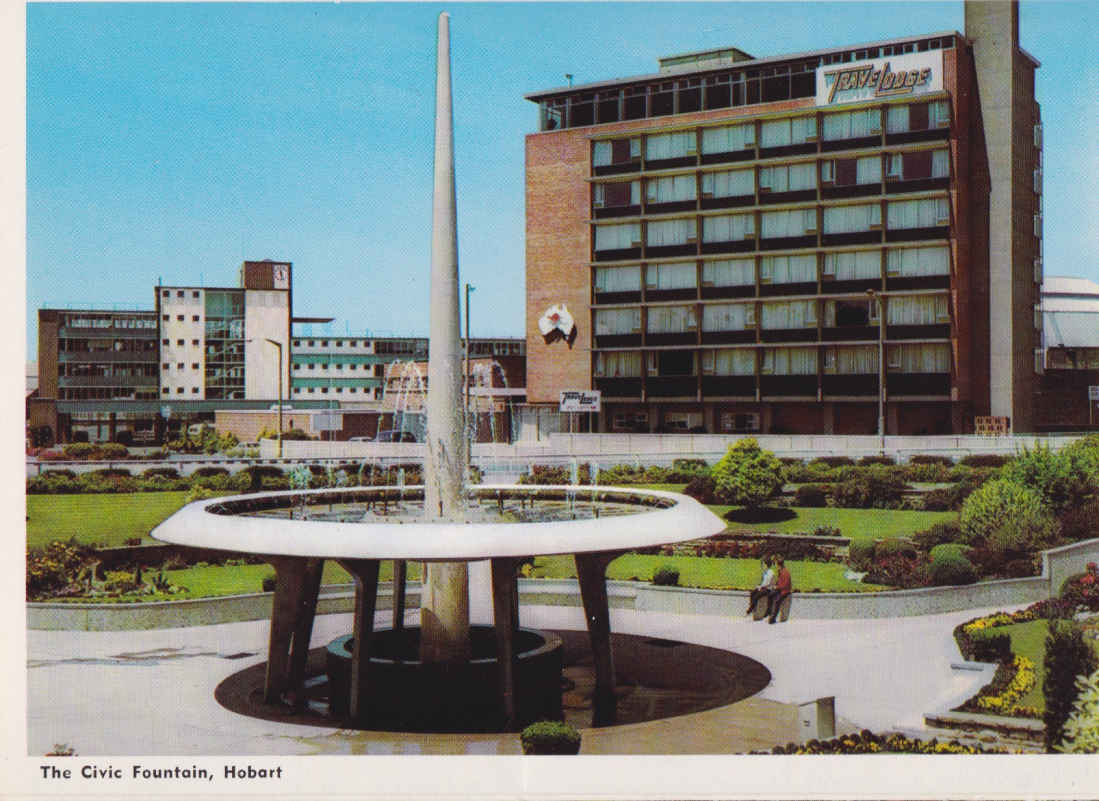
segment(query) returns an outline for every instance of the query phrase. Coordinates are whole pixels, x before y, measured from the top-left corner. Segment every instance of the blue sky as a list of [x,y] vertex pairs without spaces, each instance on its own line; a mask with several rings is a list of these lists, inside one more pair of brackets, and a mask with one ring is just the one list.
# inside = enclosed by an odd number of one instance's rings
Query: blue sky
[[[33,4],[26,7],[27,354],[36,359],[36,310],[41,307],[152,308],[154,283],[232,286],[242,259],[274,258],[295,263],[295,312],[337,317],[332,333],[425,334],[431,186],[435,16],[444,8],[451,13],[461,280],[473,283],[473,336],[524,335],[524,135],[535,129],[536,109],[523,95],[564,84],[566,72],[578,83],[654,72],[660,56],[729,45],[766,56],[964,27],[962,3],[786,3],[276,4]],[[1098,280],[1099,95],[1094,84],[1094,36],[1099,24],[1099,3],[1023,2],[1020,13],[1022,46],[1039,60],[1038,93],[1045,124],[1045,255],[1047,274],[1075,275]]]

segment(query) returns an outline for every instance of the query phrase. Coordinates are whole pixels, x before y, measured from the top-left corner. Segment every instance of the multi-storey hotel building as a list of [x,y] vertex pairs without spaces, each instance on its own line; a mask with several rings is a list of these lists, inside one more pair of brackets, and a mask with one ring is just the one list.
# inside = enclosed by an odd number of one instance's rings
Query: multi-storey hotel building
[[602,395],[597,430],[805,433],[944,433],[972,431],[976,417],[998,417],[1017,431],[1031,431],[1036,353],[1040,351],[1041,213],[1041,125],[1033,88],[1037,62],[1019,48],[1016,3],[967,3],[965,34],[950,32],[767,58],[727,49],[661,59],[658,74],[536,92],[540,130],[528,136],[526,150],[528,403],[556,405],[562,390],[598,390]]

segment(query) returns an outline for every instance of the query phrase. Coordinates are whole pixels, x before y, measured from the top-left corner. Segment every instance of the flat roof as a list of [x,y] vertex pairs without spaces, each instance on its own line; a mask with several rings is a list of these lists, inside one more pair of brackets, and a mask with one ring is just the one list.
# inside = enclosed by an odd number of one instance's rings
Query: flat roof
[[[789,61],[795,61],[834,52],[878,47],[918,40],[951,36],[965,39],[958,31],[944,31],[908,36],[858,44],[840,45],[810,51],[746,60],[724,65],[699,68],[697,64],[687,64],[671,67],[659,72],[632,77],[614,79],[549,89],[525,95],[525,99],[535,101],[552,96],[594,90],[601,88],[653,81],[666,80],[671,76],[738,70]],[[736,50],[734,46],[698,52],[702,54]],[[676,58],[694,54],[689,53],[682,56],[671,56],[666,58]]]

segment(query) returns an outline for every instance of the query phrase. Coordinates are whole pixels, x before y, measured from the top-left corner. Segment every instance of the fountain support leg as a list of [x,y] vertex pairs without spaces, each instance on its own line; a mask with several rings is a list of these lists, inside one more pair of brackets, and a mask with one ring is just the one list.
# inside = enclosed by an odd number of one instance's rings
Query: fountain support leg
[[273,602],[267,668],[264,690],[264,700],[268,703],[279,703],[286,697],[296,704],[300,701],[323,567],[323,559],[284,557],[274,557],[269,560],[276,570],[276,584]]
[[517,572],[520,560],[512,558],[496,558],[491,560],[494,619],[497,645],[497,660],[499,667],[501,701],[505,719],[505,730],[511,731],[516,729],[518,719],[516,699],[516,655],[515,640],[519,625]]
[[370,646],[373,633],[380,561],[372,559],[340,560],[340,564],[352,576],[355,584],[355,608],[353,626],[354,645],[352,655],[349,683],[348,717],[351,722],[359,721],[364,711],[370,659]]
[[609,563],[627,551],[607,551],[575,555],[580,588],[592,649],[596,680],[595,693],[593,699],[593,726],[613,725],[616,717],[615,684],[615,670],[610,638],[609,604],[606,583],[606,569]]
[[403,560],[395,560],[393,571],[393,609],[392,626],[395,631],[403,631],[406,605],[407,562]]

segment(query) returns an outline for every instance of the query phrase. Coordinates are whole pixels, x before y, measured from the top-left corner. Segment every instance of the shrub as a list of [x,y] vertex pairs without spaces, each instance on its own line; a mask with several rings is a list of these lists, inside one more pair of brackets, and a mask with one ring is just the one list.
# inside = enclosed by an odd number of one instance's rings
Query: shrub
[[712,505],[717,503],[715,492],[716,483],[711,475],[699,475],[690,480],[684,490],[684,494],[694,498],[703,504]]
[[918,454],[910,457],[909,462],[910,465],[942,465],[948,467],[953,466],[954,462],[950,457],[946,456]]
[[963,546],[955,544],[942,544],[932,549],[930,553],[930,562],[928,568],[928,578],[931,584],[937,586],[949,586],[971,584],[977,580],[977,574],[974,566],[965,555]]
[[1065,446],[1062,451],[1072,464],[1074,469],[1094,488],[1099,487],[1099,434],[1092,433]]
[[[195,469],[191,474],[192,477],[197,478],[205,478],[228,475],[229,471],[225,468],[208,466]],[[253,468],[245,468],[248,469],[255,469]]]
[[26,553],[26,600],[31,601],[55,595],[60,591],[78,581],[94,554],[93,550],[90,546],[82,545],[71,540],[67,542],[54,541],[42,548],[29,548]]
[[1085,753],[1092,754],[1099,753],[1099,671],[1094,671],[1089,675],[1076,677],[1076,690],[1077,696],[1071,712],[1062,727],[1062,740],[1056,747],[1057,751],[1065,753]]
[[861,477],[844,481],[834,486],[832,492],[832,499],[835,506],[843,508],[895,508],[899,506],[906,488],[903,482],[882,470],[871,470]]
[[829,494],[831,488],[827,485],[819,484],[803,484],[796,489],[795,494],[794,506],[805,507],[821,508],[827,506]]
[[896,461],[893,457],[877,455],[862,456],[857,462],[857,465],[862,466],[877,465],[892,466],[896,464]]
[[82,488],[71,471],[47,471],[26,481],[26,490],[28,494],[68,494],[81,492]]
[[875,552],[875,558],[885,557],[902,556],[911,559],[917,558],[917,547],[911,542],[904,539],[892,539],[884,540],[876,545]]
[[276,585],[276,577],[272,574],[264,576],[261,581],[262,592],[274,592]]
[[903,588],[909,588],[922,586],[927,582],[924,568],[919,559],[914,559],[902,554],[895,554],[886,556],[876,555],[873,562],[869,565],[867,575],[864,580],[869,583],[874,583]]
[[67,459],[78,460],[89,459],[96,447],[88,442],[79,442],[75,441],[62,447],[62,452]]
[[570,755],[579,753],[581,742],[581,735],[579,731],[570,725],[561,721],[539,721],[528,726],[520,733],[520,737],[523,753],[530,755]]
[[873,560],[876,548],[876,544],[870,540],[853,540],[848,547],[848,561],[851,566],[857,570],[865,570],[870,566]]
[[999,454],[969,454],[961,459],[960,464],[965,466],[977,468],[984,467],[999,468],[1006,464],[1011,460],[1010,456]]
[[161,478],[176,479],[180,477],[178,472],[175,468],[161,467],[154,467],[145,470],[141,474],[141,478]]
[[923,495],[922,501],[923,509],[927,511],[947,511],[959,509],[968,497],[980,486],[972,482],[966,481],[944,488],[937,488],[929,491]]
[[961,542],[973,545],[985,544],[992,550],[1000,552],[1030,552],[1049,543],[1058,535],[1058,524],[1039,494],[1034,490],[1004,479],[998,479],[984,484],[970,495],[963,504],[960,516]]
[[1070,577],[1065,583],[1061,591],[1060,597],[1075,609],[1083,607],[1090,611],[1099,611],[1099,576],[1094,569],[1080,575]]
[[822,465],[831,468],[846,466],[852,466],[856,463],[850,457],[842,456],[824,456],[817,457],[810,461],[809,466]]
[[674,586],[678,585],[680,574],[678,569],[669,565],[662,565],[655,570],[652,577],[652,584],[659,586]]
[[[248,477],[249,483],[249,490],[254,491],[258,491],[264,488],[264,481],[268,479],[283,479],[284,475],[283,471],[279,467],[272,465],[251,465],[235,474],[238,476],[243,475]],[[281,488],[288,488],[288,482],[283,482],[287,485]]]
[[1045,679],[1043,687],[1045,702],[1045,745],[1047,751],[1054,751],[1054,746],[1062,740],[1063,728],[1073,709],[1079,689],[1076,684],[1076,677],[1090,675],[1099,665],[1095,652],[1085,640],[1079,626],[1069,621],[1051,621],[1045,647]]
[[1005,633],[995,633],[985,630],[968,635],[968,648],[963,649],[963,653],[969,660],[984,662],[1004,662],[1012,658],[1011,636]]
[[1089,493],[1091,488],[1085,472],[1072,457],[1072,453],[1065,450],[1057,451],[1040,444],[1033,449],[1024,449],[1005,466],[1001,474],[1003,478],[1037,491],[1049,507],[1056,513],[1080,503]]
[[960,529],[957,521],[947,521],[934,524],[930,528],[914,533],[911,539],[920,550],[929,551],[936,546],[946,543],[956,543],[960,538]]
[[843,532],[837,527],[825,525],[821,525],[816,527],[812,533],[814,536],[823,537],[841,537]]
[[932,463],[910,463],[902,468],[904,479],[908,481],[927,483],[941,483],[949,481],[950,471],[950,466],[937,462]]
[[758,508],[780,491],[784,482],[782,465],[772,452],[762,450],[754,438],[744,438],[735,443],[714,467],[712,473],[715,483],[715,493],[720,502],[754,508]]
[[1067,508],[1059,516],[1061,538],[1068,542],[1072,542],[1099,537],[1099,498],[1094,498],[1080,505]]

